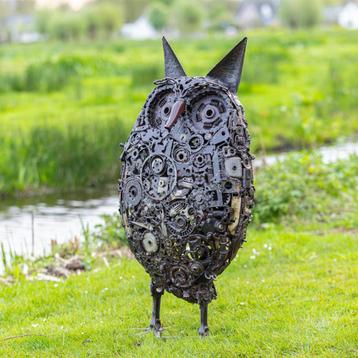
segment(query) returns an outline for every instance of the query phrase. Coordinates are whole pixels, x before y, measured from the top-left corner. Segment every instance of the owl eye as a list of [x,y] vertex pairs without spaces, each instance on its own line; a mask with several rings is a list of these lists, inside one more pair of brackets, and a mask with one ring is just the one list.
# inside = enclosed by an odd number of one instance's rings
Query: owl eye
[[211,92],[203,91],[194,97],[190,102],[190,119],[196,130],[200,132],[209,131],[207,130],[214,129],[227,121],[229,108],[231,107],[230,102],[226,97],[225,99],[225,94],[219,94]]
[[152,127],[158,128],[164,125],[167,121],[170,115],[172,107],[175,101],[175,95],[174,91],[170,88],[157,88],[153,94],[151,101],[148,103],[146,116],[149,123]]
[[160,107],[158,108],[162,118],[164,118],[169,117],[172,107],[172,97],[168,95],[161,99],[161,100],[158,105]]
[[201,101],[201,103],[199,106],[197,114],[197,119],[205,124],[205,126],[208,126],[213,123],[218,119],[219,119],[220,115],[225,112],[225,109],[224,104],[214,98],[209,98],[211,99],[206,98],[208,99]]

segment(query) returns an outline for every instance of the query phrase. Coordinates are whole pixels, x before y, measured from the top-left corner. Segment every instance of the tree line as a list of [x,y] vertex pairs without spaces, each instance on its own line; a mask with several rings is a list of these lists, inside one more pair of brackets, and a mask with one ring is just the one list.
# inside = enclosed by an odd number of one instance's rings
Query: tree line
[[[73,11],[67,6],[62,6],[54,10],[36,10],[34,0],[7,0],[0,5],[0,20],[12,13],[35,13],[35,26],[37,31],[51,39],[58,39],[64,41],[76,40],[84,38],[94,39],[108,37],[119,33],[123,23],[133,21],[143,14],[157,31],[173,30],[183,34],[193,34],[205,31],[222,31],[230,27],[238,27],[235,17],[240,0],[200,0],[196,1],[186,0],[92,0],[79,11]],[[281,24],[290,28],[313,27],[319,23],[323,3],[336,3],[340,0],[281,0],[278,14]]]

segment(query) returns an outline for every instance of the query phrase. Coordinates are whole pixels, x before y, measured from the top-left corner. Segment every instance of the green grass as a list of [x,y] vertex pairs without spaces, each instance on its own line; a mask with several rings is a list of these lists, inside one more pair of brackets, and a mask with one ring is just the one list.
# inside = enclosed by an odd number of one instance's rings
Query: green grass
[[[63,357],[122,356],[154,357],[165,356],[186,357],[199,356],[228,357],[239,356],[260,357],[297,356],[352,357],[358,355],[357,276],[358,243],[354,231],[333,230],[322,233],[322,227],[308,230],[303,226],[289,229],[277,226],[262,230],[250,228],[247,242],[235,260],[217,281],[219,298],[210,304],[209,311],[210,337],[201,340],[197,335],[199,319],[198,306],[189,304],[169,294],[164,294],[162,308],[162,320],[165,328],[164,339],[156,339],[150,334],[144,334],[136,328],[144,327],[149,323],[151,300],[148,287],[150,280],[136,261],[125,259],[111,262],[111,268],[100,267],[95,271],[72,277],[64,283],[24,282],[11,287],[2,287],[0,293],[0,352],[2,356],[28,357],[59,356]],[[258,251],[258,255],[253,254],[254,249]]]
[[[0,50],[0,193],[29,192],[52,188],[64,190],[81,186],[98,185],[105,181],[113,181],[118,175],[118,143],[124,141],[153,85],[152,81],[163,76],[163,64],[161,44],[159,40],[134,42],[120,40],[108,42],[57,43],[52,42],[29,45],[1,45]],[[276,150],[318,146],[323,143],[331,142],[338,138],[351,136],[358,131],[357,111],[358,95],[356,59],[358,52],[355,42],[357,31],[319,30],[310,32],[264,31],[248,32],[249,42],[239,96],[245,108],[252,138],[252,149],[255,154]],[[239,39],[241,35],[236,38],[185,39],[174,41],[173,46],[189,75],[205,75],[214,65]]]
[[[87,233],[85,243],[79,252],[77,245],[60,246],[56,251],[60,256],[78,254],[84,256],[93,270],[59,283],[31,282],[25,280],[21,272],[22,259],[17,257],[8,270],[16,283],[8,287],[2,285],[0,291],[0,356],[29,357],[58,356],[65,357],[118,356],[155,357],[159,356],[192,357],[279,357],[284,356],[307,357],[353,357],[358,355],[358,296],[357,277],[358,273],[357,206],[357,157],[331,164],[323,164],[319,157],[302,154],[288,157],[285,162],[260,170],[256,177],[257,199],[254,222],[249,227],[247,241],[229,267],[217,280],[218,298],[210,304],[209,317],[211,336],[201,340],[197,334],[199,319],[198,306],[189,304],[167,293],[163,296],[162,319],[165,329],[163,339],[158,339],[137,329],[148,325],[151,311],[151,298],[149,292],[149,277],[135,260],[114,258],[107,252],[110,268],[106,267],[100,257],[93,258],[90,251],[101,244],[104,249],[119,247],[126,243],[123,229],[116,217],[107,217],[105,225],[92,234]],[[30,271],[53,263],[53,258],[49,257],[30,264]]]

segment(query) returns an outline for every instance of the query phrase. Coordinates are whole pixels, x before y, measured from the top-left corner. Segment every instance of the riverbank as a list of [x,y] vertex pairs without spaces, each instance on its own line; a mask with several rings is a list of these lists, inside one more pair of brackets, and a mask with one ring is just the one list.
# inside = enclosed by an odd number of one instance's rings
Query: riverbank
[[[358,211],[358,194],[356,190],[358,177],[358,158],[356,154],[331,163],[326,157],[310,153],[291,153],[269,166],[263,167],[256,172],[256,203],[254,213],[254,224],[259,227],[266,224],[277,223],[286,224],[290,228],[295,221],[302,222],[316,222],[327,223],[333,227],[349,229],[358,227],[357,215]],[[20,277],[23,270],[22,265],[26,264],[30,269],[36,263],[44,261],[47,265],[47,260],[37,259],[33,256],[43,256],[53,258],[55,254],[65,253],[61,258],[69,259],[68,251],[74,256],[79,255],[85,255],[87,262],[91,261],[90,256],[100,249],[116,249],[126,244],[126,238],[117,213],[117,198],[110,198],[109,205],[105,206],[106,201],[92,199],[87,204],[88,209],[94,206],[91,210],[92,216],[84,210],[81,213],[81,203],[74,201],[67,210],[71,215],[69,222],[65,220],[66,212],[60,207],[50,207],[50,213],[59,214],[58,218],[54,216],[46,231],[46,222],[42,221],[42,226],[36,228],[32,238],[43,237],[42,242],[21,241],[21,235],[12,238],[10,247],[6,246],[6,241],[0,240],[1,247],[0,266],[10,276],[14,274]],[[71,222],[76,222],[78,234],[56,237],[56,229],[50,231],[51,227],[59,225],[61,231],[72,229]],[[26,250],[24,254],[14,248],[25,243]],[[14,223],[13,233],[18,232],[15,225],[20,226],[18,221]],[[101,212],[105,214],[104,220],[99,216]],[[98,210],[98,217],[93,216]],[[99,206],[94,205],[98,202]]]
[[[74,237],[84,240],[83,229],[92,231],[103,222],[102,215],[113,215],[118,213],[118,197],[116,185],[112,184],[111,186],[105,187],[100,191],[93,189],[72,192],[47,195],[0,202],[0,241],[4,246],[5,251],[27,256],[31,254],[35,256],[43,256],[51,253],[51,248],[54,241],[61,245]],[[341,160],[348,160],[350,156],[358,155],[358,145],[357,138],[352,137],[350,142],[340,142],[328,147],[320,147],[315,150],[316,155],[320,156],[324,165]],[[267,166],[271,166],[277,162],[284,161],[287,156],[293,158],[300,156],[315,157],[311,152],[292,152],[271,155],[263,157],[257,157],[254,162],[255,171],[270,170]],[[262,190],[259,182],[258,191],[258,198]],[[303,177],[309,173],[301,172]],[[266,181],[265,174],[262,181]],[[333,177],[337,179],[337,173]],[[276,187],[276,183],[271,184]]]
[[117,190],[114,185],[98,192],[93,190],[73,193],[57,194],[28,198],[20,200],[8,201],[4,201],[0,203],[0,244],[3,244],[6,252],[13,252],[19,255],[27,256],[31,254],[37,257],[49,254],[51,251],[52,242],[56,241],[60,245],[76,237],[83,241],[83,233],[84,229],[94,230],[97,225],[103,223],[102,215],[112,215],[118,212],[118,195],[115,194]]

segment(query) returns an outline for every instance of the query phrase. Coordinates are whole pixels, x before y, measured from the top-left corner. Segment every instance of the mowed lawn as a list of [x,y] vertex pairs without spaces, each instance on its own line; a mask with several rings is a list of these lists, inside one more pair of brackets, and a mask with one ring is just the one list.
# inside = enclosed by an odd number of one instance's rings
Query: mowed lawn
[[0,355],[6,357],[107,357],[112,356],[173,357],[279,357],[284,356],[307,357],[318,356],[353,357],[358,355],[358,251],[357,232],[351,229],[324,229],[302,225],[294,229],[281,226],[271,226],[261,230],[250,227],[247,242],[235,260],[217,280],[218,298],[209,305],[210,336],[202,340],[197,334],[199,323],[199,307],[185,302],[167,293],[163,296],[162,319],[165,329],[161,340],[139,329],[147,326],[150,320],[151,300],[148,288],[150,280],[137,261],[127,259],[111,260],[109,269],[104,265],[92,271],[60,283],[26,282],[10,287],[2,286],[0,294]]

